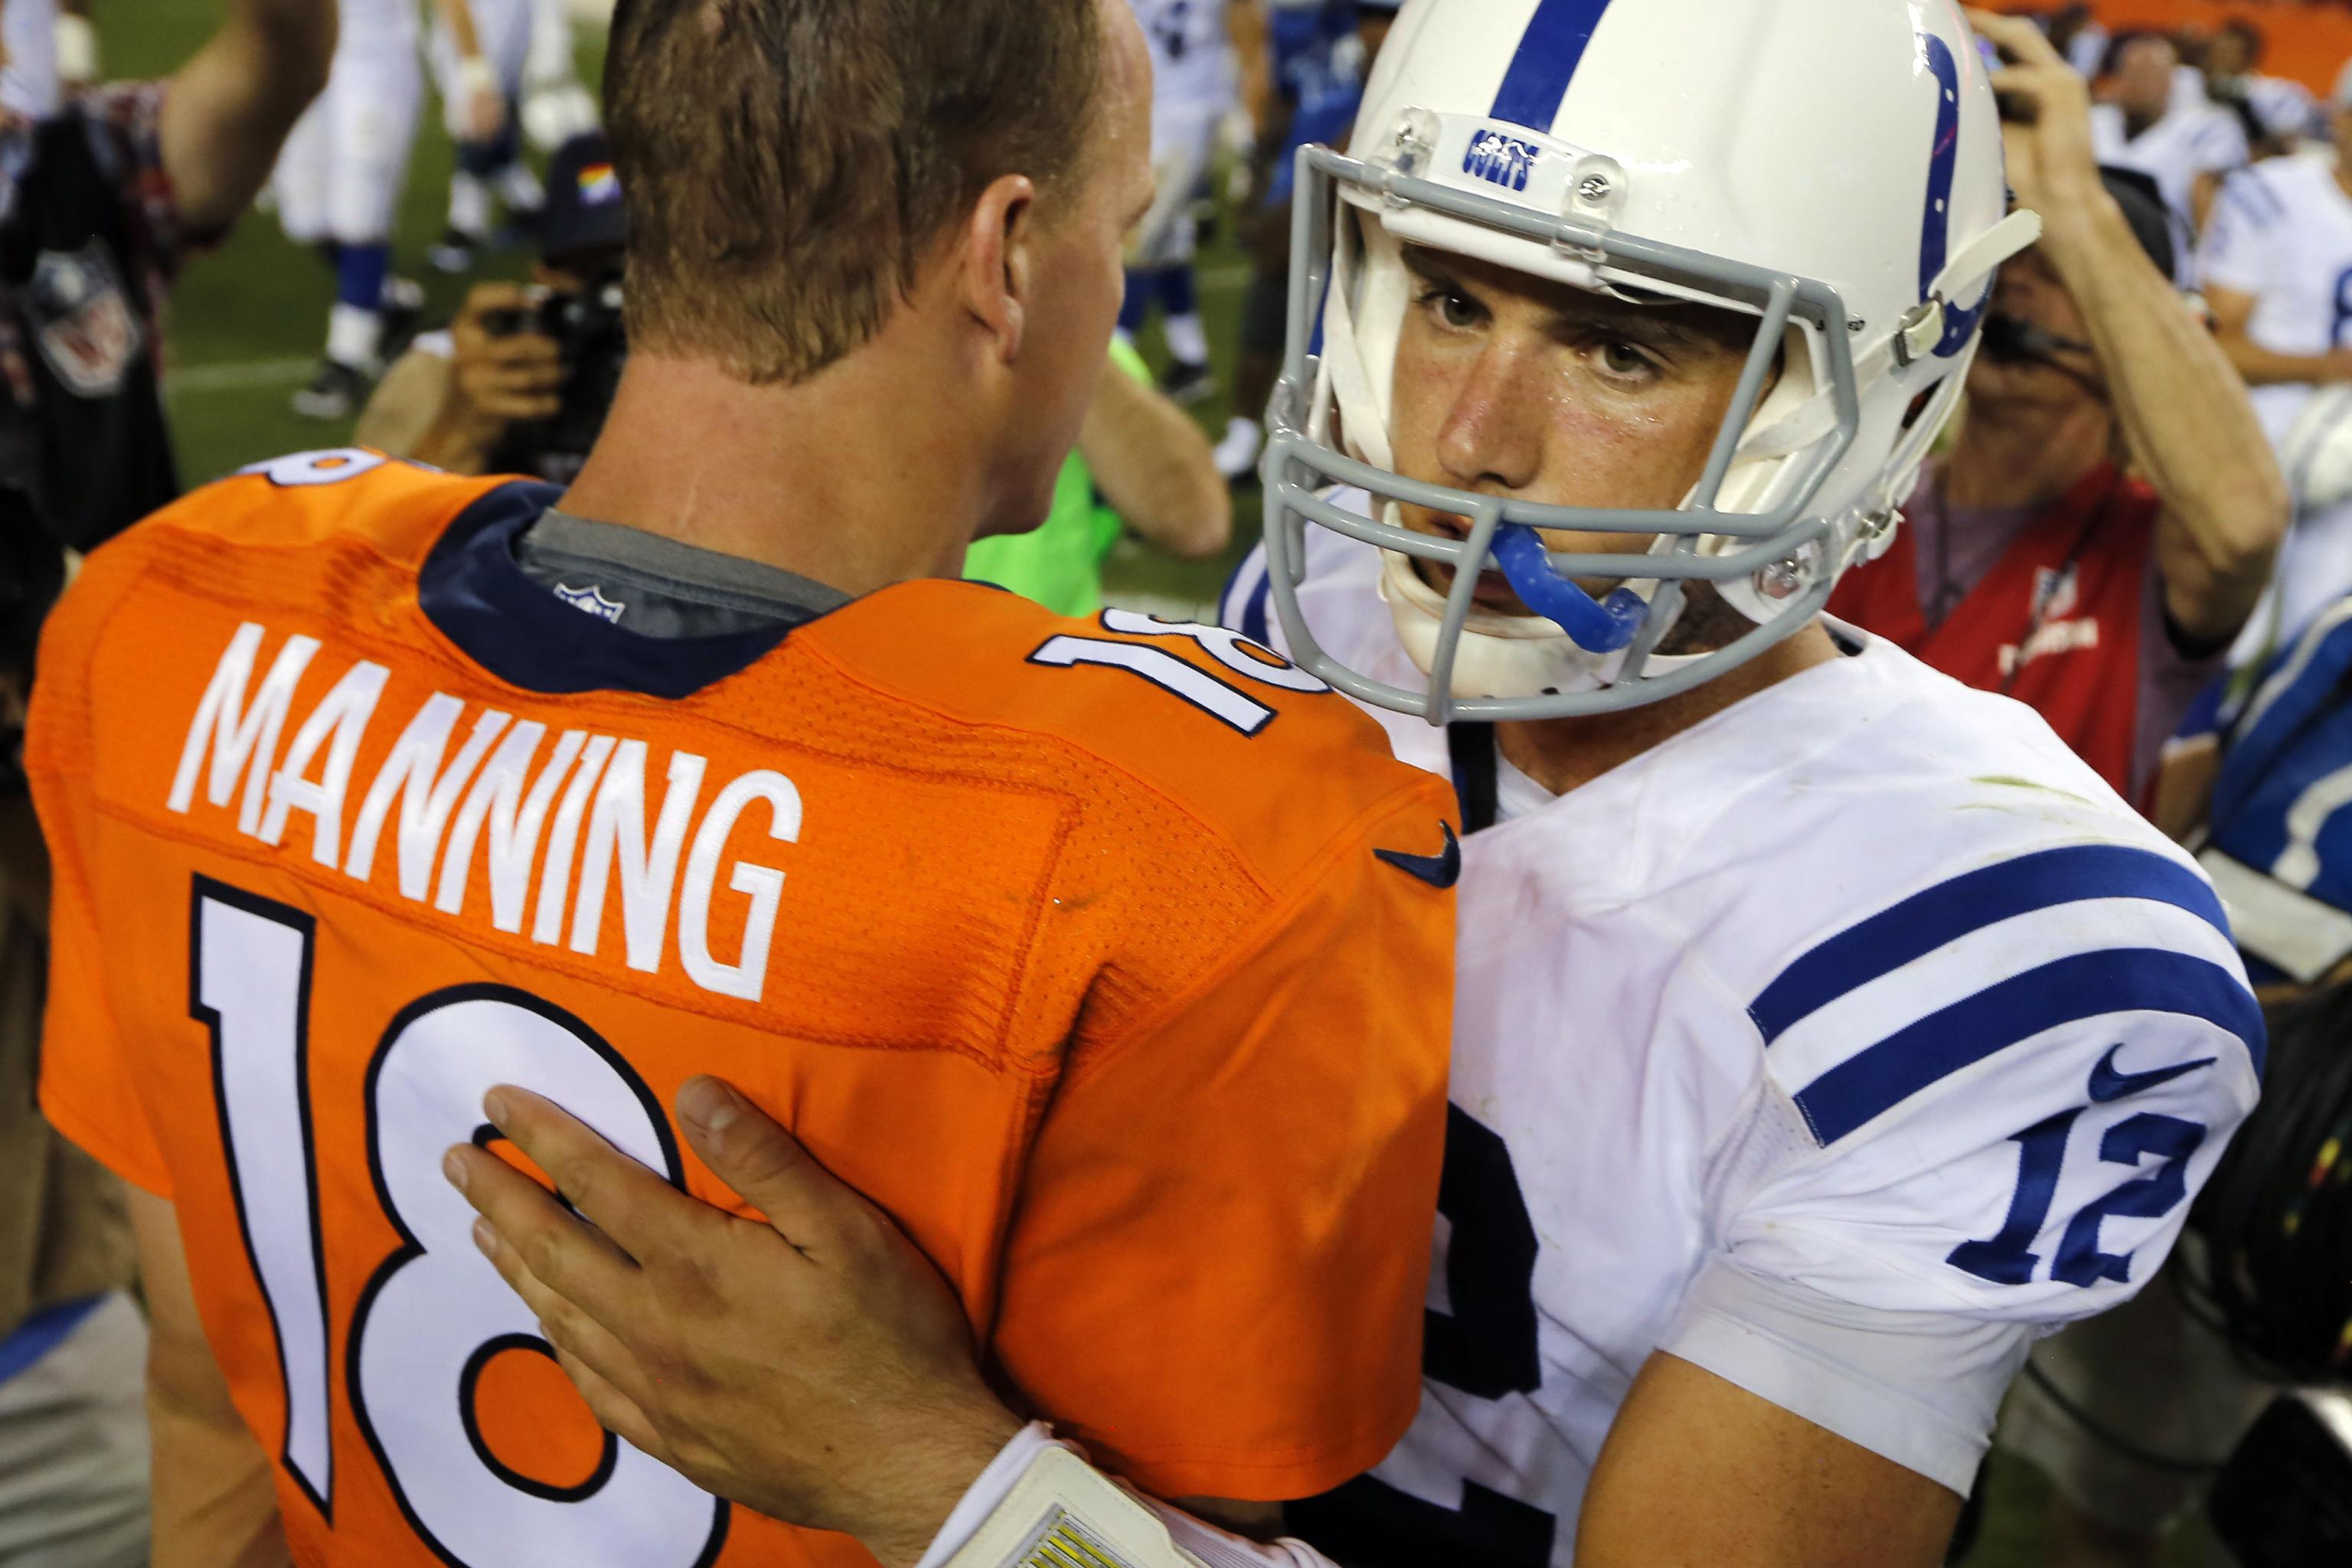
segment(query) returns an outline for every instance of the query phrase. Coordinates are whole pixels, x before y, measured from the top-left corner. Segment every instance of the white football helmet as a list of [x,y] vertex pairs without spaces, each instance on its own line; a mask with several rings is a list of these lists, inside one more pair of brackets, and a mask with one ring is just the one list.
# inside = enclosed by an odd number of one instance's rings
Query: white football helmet
[[[1983,57],[1953,0],[1406,0],[1370,82],[1348,155],[1314,146],[1300,153],[1286,371],[1271,409],[1265,473],[1272,596],[1297,662],[1361,700],[1429,719],[1540,720],[1626,708],[1675,695],[1741,664],[1812,621],[1848,565],[1885,549],[1928,448],[1958,404],[1998,267],[2038,237],[2038,218],[2009,212],[1998,115]],[[1409,242],[1629,300],[1703,302],[1756,318],[1756,344],[1704,476],[1678,510],[1557,508],[1410,480],[1392,470],[1390,419],[1395,356],[1412,288],[1400,248]],[[1358,675],[1317,645],[1297,603],[1308,525],[1336,530],[1389,552],[1382,590],[1429,689],[1412,692]],[[1694,581],[1709,582],[1757,626],[1725,648],[1680,658],[1653,658]],[[1552,554],[1534,529],[1622,533],[1640,542],[1621,555]],[[1400,502],[1456,514],[1473,525],[1465,542],[1417,534],[1396,524]],[[1505,616],[1473,603],[1478,577],[1499,568],[1537,618]],[[1451,594],[1429,589],[1408,557],[1455,566]],[[1329,499],[1353,489],[1371,498],[1364,513]],[[1596,598],[1578,580],[1619,584]]]
[[2308,511],[2329,510],[2352,500],[2352,386],[2335,385],[2321,388],[2309,397],[2281,447],[2282,463],[2297,504]]

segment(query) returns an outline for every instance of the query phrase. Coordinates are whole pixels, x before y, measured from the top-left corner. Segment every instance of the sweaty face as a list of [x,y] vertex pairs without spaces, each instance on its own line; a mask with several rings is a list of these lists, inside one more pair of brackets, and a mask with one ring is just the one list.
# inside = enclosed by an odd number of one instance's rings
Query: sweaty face
[[[1396,468],[1406,477],[1486,495],[1560,506],[1674,510],[1696,483],[1733,398],[1756,331],[1754,318],[1701,306],[1633,304],[1440,252],[1408,247],[1404,255],[1413,280],[1397,356],[1391,426]],[[1625,553],[1648,549],[1650,537],[1548,531],[1545,542],[1554,552]],[[1465,520],[1407,506],[1402,519],[1415,532],[1466,538]],[[1507,613],[1528,614],[1498,574],[1490,573],[1478,592],[1481,604]],[[1423,578],[1442,592],[1450,586],[1451,568],[1423,563]]]

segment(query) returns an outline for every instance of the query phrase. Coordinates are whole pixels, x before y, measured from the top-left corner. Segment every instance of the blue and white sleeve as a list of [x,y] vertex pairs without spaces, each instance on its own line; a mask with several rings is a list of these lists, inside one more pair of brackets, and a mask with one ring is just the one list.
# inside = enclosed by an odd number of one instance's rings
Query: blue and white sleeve
[[1947,877],[1804,948],[1748,1004],[1767,1063],[1752,1121],[1715,1162],[1718,1243],[1663,1348],[1955,1489],[1965,1490],[2006,1384],[2033,1336],[2117,1305],[2148,1282],[2178,1237],[2189,1205],[2255,1100],[2265,1035],[2217,898],[2192,862],[2152,842],[2060,845]]

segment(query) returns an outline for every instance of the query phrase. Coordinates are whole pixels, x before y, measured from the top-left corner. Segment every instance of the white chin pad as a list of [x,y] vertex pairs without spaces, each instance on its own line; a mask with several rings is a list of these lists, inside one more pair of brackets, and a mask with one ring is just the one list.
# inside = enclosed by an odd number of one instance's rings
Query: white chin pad
[[[1512,616],[1474,605],[1459,641],[1452,679],[1454,698],[1528,698],[1598,689],[1622,666],[1623,654],[1594,655],[1579,647],[1554,623],[1534,616]],[[1425,675],[1433,673],[1446,613],[1446,600],[1423,581],[1410,556],[1384,551],[1381,594],[1389,607],[1398,637],[1414,665]]]

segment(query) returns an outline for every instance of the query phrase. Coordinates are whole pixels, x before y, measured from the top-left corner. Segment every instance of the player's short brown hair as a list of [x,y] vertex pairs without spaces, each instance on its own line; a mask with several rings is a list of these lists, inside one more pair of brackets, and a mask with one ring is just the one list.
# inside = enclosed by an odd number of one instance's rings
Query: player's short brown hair
[[634,342],[651,351],[711,358],[751,384],[792,383],[810,377],[873,338],[912,281],[919,258],[997,177],[1019,172],[1045,185],[1073,172],[1092,127],[1102,72],[1102,0],[619,0],[604,78],[604,109],[616,167],[629,207],[627,323]]

